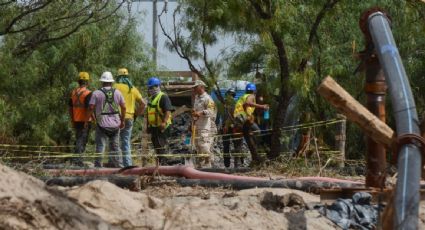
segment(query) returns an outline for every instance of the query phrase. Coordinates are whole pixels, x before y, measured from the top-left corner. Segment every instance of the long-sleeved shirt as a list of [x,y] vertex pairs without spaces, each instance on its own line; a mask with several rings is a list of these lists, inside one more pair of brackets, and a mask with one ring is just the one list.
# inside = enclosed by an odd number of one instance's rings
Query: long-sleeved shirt
[[215,121],[217,113],[217,111],[215,103],[211,97],[211,96],[204,92],[205,93],[201,95],[197,95],[195,98],[194,105],[194,110],[197,112],[201,112],[201,116],[195,119],[195,124],[196,130],[202,130],[215,131]]

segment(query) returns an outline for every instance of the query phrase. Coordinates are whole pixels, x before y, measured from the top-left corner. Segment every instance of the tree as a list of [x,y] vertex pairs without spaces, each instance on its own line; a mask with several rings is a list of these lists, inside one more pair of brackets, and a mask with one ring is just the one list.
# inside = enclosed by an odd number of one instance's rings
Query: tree
[[[416,75],[421,72],[423,56],[420,45],[424,43],[422,22],[425,3],[413,0],[396,2],[385,0],[378,0],[363,2],[353,2],[338,0],[293,1],[249,0],[219,1],[191,0],[181,1],[182,6],[192,12],[202,15],[204,5],[208,3],[208,15],[201,21],[196,17],[191,17],[191,23],[196,25],[207,24],[210,33],[221,32],[235,34],[243,39],[248,37],[251,43],[248,48],[233,55],[233,61],[244,68],[255,65],[262,66],[279,88],[278,105],[275,109],[272,151],[268,158],[273,159],[280,155],[281,134],[280,129],[284,124],[284,119],[290,98],[296,94],[299,99],[299,110],[303,112],[310,111],[313,119],[323,120],[335,115],[335,111],[315,93],[315,88],[326,75],[333,75],[347,90],[360,99],[362,94],[362,84],[358,84],[360,77],[353,74],[360,61],[354,58],[362,47],[363,36],[360,31],[358,24],[359,17],[363,11],[373,6],[378,5],[387,10],[394,16],[394,31],[403,59],[408,60],[406,66],[407,71],[413,74],[412,79],[414,83],[424,77]],[[358,150],[358,140],[352,139],[348,142]],[[359,132],[355,130],[356,136],[361,137]],[[258,47],[263,48],[262,52],[258,52]]]
[[29,0],[27,1],[6,1],[0,4],[0,15],[2,15],[2,19],[0,22],[0,36],[18,34],[16,48],[12,50],[16,54],[22,54],[33,50],[41,44],[63,39],[78,31],[81,27],[102,21],[116,14],[119,9],[123,6],[126,1],[122,0],[118,1],[114,0],[98,1],[66,1],[44,0]]
[[[153,66],[148,57],[147,50],[140,35],[136,31],[137,21],[126,11],[119,9],[114,16],[93,23],[87,24],[65,38],[40,44],[33,51],[17,56],[10,52],[20,44],[22,40],[21,34],[6,34],[0,46],[0,105],[0,109],[5,108],[11,116],[3,117],[0,122],[7,124],[7,130],[2,134],[12,138],[17,142],[44,144],[68,144],[72,141],[68,114],[67,110],[70,84],[74,82],[79,71],[89,71],[91,78],[91,87],[96,89],[100,74],[104,71],[108,70],[114,73],[118,68],[125,67],[129,69],[132,79],[136,86],[142,85],[144,81],[153,72]],[[47,11],[45,15],[51,15]],[[56,10],[54,7],[49,10]]]
[[[160,17],[165,13],[165,7],[158,17],[160,26],[163,33],[167,39],[167,45],[170,50],[176,52],[180,57],[186,61],[190,70],[195,73],[210,86],[214,85],[218,93],[221,92],[217,81],[224,65],[220,59],[211,59],[209,58],[207,49],[217,43],[217,38],[220,32],[213,28],[211,23],[209,23],[210,14],[214,12],[210,12],[210,6],[214,4],[214,1],[201,1],[199,6],[193,6],[189,4],[181,4],[173,11],[173,27],[171,32],[168,32],[165,28]],[[203,66],[196,67],[194,63],[197,60],[202,60]],[[221,94],[217,93],[218,98],[222,103],[224,100]],[[184,29],[188,31],[189,34],[187,38],[183,34]],[[181,19],[177,24],[176,19],[177,15],[181,15]]]

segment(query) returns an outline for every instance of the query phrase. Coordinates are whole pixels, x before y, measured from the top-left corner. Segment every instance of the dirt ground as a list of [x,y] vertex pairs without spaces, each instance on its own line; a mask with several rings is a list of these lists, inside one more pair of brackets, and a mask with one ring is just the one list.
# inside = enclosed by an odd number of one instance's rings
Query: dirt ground
[[132,192],[121,189],[110,183],[101,181],[93,181],[83,186],[68,190],[67,194],[85,206],[87,210],[106,220],[114,226],[118,226],[128,229],[319,229],[336,229],[335,225],[315,211],[297,211],[304,208],[305,204],[320,201],[317,196],[298,191],[286,189],[252,189],[240,191],[232,191],[221,189],[213,189],[182,187],[171,185],[157,186],[148,188],[140,192]]
[[[84,185],[70,188],[60,187],[47,187],[42,181],[4,166],[0,166],[0,229],[173,229],[312,229],[316,230],[325,229],[339,229],[336,225],[316,211],[309,208],[313,204],[319,202],[319,196],[295,190],[285,189],[252,189],[237,191],[220,188],[186,187],[181,187],[172,181],[167,179],[148,183],[142,191],[134,192],[120,188],[106,181],[93,181]],[[420,214],[420,229],[425,229],[425,203],[421,203]]]

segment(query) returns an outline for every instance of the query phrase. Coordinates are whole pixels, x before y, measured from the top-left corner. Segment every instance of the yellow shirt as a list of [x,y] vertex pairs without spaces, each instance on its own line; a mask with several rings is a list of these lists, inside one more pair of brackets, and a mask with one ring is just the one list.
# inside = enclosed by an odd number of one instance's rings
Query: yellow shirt
[[124,98],[126,107],[126,113],[125,118],[128,119],[133,119],[134,117],[135,110],[136,106],[136,102],[140,102],[142,99],[142,97],[139,91],[134,86],[129,92],[129,88],[127,84],[120,83],[116,83],[115,85],[114,83],[114,88],[118,89],[122,94]]

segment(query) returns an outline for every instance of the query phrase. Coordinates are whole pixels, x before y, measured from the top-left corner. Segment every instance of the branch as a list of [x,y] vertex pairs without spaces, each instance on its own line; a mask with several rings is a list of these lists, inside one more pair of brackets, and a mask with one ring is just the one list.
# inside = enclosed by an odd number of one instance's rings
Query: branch
[[205,75],[202,74],[201,71],[196,68],[189,57],[183,50],[180,43],[179,42],[179,36],[177,30],[178,30],[176,26],[176,14],[178,10],[178,8],[174,10],[173,17],[173,27],[174,39],[166,32],[162,22],[161,19],[162,14],[165,12],[164,8],[159,16],[158,14],[158,21],[161,29],[163,33],[171,44],[178,56],[186,61],[191,71],[197,74],[201,79],[205,79]]
[[20,20],[24,17],[30,14],[42,9],[54,1],[52,0],[48,0],[43,4],[37,7],[31,8],[32,7],[28,7],[32,9],[23,12],[11,20],[11,21],[7,27],[2,31],[0,31],[0,35],[4,35],[10,32],[12,27]]
[[[127,1],[123,0],[118,6],[107,15],[96,20],[92,20],[96,14],[93,12],[90,14],[83,20],[79,22],[71,22],[71,23],[61,27],[52,29],[53,30],[48,31],[49,26],[42,28],[41,31],[48,35],[49,32],[62,30],[70,27],[74,27],[63,34],[54,37],[40,38],[35,38],[41,34],[39,33],[33,36],[34,39],[30,39],[30,41],[20,45],[14,53],[18,55],[26,52],[30,48],[34,48],[44,43],[51,42],[63,39],[71,35],[79,30],[83,26],[94,23],[104,20],[108,18],[117,12],[120,7]],[[106,9],[106,4],[110,3],[108,1],[98,10],[97,14],[105,9]]]
[[[202,18],[202,25],[201,36],[201,40],[203,52],[203,60],[206,68],[210,75],[214,74],[208,62],[206,46],[205,40],[205,36],[207,27],[206,22],[206,15],[208,11],[207,1],[204,1],[204,4]],[[215,79],[214,80],[215,82]]]
[[11,0],[6,2],[0,3],[0,7],[2,7],[12,3],[16,1],[15,0]]
[[[259,4],[254,0],[249,0],[249,1],[254,8],[257,13],[260,17],[261,18],[267,20],[272,18],[271,12],[265,12],[262,8],[260,4]],[[269,1],[266,1],[267,7],[268,5],[269,10],[271,10],[271,5]]]
[[[311,47],[313,43],[313,38],[316,38],[318,45],[320,46],[319,38],[317,34],[318,29],[320,24],[322,20],[325,16],[327,12],[331,10],[340,0],[328,0],[319,12],[316,17],[309,34],[308,45],[309,46]],[[298,71],[301,72],[305,70],[308,61],[307,59],[309,58],[303,58],[298,68]]]

